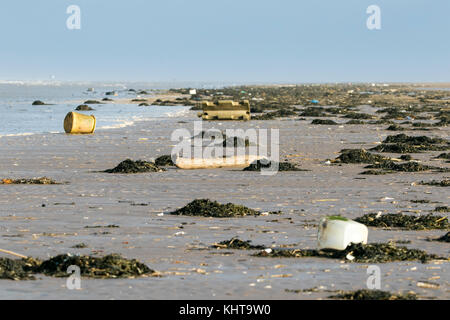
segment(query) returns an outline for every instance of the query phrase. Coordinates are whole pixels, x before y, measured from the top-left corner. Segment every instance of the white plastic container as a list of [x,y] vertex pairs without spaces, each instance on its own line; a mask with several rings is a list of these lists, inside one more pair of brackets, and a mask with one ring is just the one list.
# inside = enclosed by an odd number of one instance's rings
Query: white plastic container
[[329,216],[321,219],[318,231],[318,249],[329,249],[344,250],[350,243],[361,243],[366,244],[368,237],[368,229],[365,225],[343,217],[337,216]]

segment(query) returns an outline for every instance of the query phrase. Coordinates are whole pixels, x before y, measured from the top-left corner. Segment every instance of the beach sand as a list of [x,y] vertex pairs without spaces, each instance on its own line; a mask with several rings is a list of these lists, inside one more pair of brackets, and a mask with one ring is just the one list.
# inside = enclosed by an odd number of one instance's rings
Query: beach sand
[[[130,127],[98,131],[93,135],[46,134],[0,138],[0,178],[26,178],[46,176],[56,180],[70,182],[62,185],[0,185],[0,248],[43,259],[66,252],[96,255],[119,253],[128,258],[135,258],[161,273],[161,277],[126,279],[81,279],[81,290],[66,289],[66,279],[39,275],[37,280],[18,281],[0,280],[0,299],[315,299],[329,297],[327,290],[366,289],[368,264],[351,263],[319,258],[260,258],[251,256],[252,251],[210,249],[211,244],[235,237],[267,246],[292,245],[299,248],[315,248],[318,221],[322,215],[339,214],[352,218],[371,212],[388,212],[415,211],[425,213],[439,206],[448,205],[449,195],[445,188],[410,184],[423,180],[443,179],[446,173],[401,173],[371,176],[358,175],[365,165],[325,165],[325,159],[334,159],[342,148],[370,148],[393,132],[384,131],[385,125],[313,126],[310,121],[284,120],[204,123],[204,128],[280,128],[280,159],[287,158],[310,171],[280,172],[273,176],[264,176],[256,172],[245,172],[233,169],[189,170],[170,168],[165,172],[123,175],[97,172],[113,167],[126,158],[148,160],[170,152],[173,144],[169,139],[173,129],[186,128],[193,132],[193,121],[197,120],[195,111],[182,117],[136,123]],[[450,298],[448,263],[397,262],[381,264],[381,289],[393,292],[413,291],[424,297]],[[198,198],[208,198],[222,203],[232,202],[263,211],[282,210],[282,215],[226,219],[173,216],[166,214]],[[445,256],[449,254],[449,244],[425,241],[427,237],[439,237],[447,231],[401,231],[369,228],[369,242],[386,242],[390,240],[411,240],[406,246]],[[428,152],[414,157],[432,165],[449,166],[443,162],[430,161],[431,156],[440,152]],[[421,281],[439,283],[439,289],[420,288],[416,285]],[[450,130],[442,127],[431,134],[447,138]],[[91,229],[84,226],[104,225],[117,224],[119,228]],[[288,292],[318,286],[319,292]],[[83,242],[89,248],[75,249],[70,247]],[[413,203],[409,200],[428,199],[431,203]],[[381,201],[386,196],[394,200]]]

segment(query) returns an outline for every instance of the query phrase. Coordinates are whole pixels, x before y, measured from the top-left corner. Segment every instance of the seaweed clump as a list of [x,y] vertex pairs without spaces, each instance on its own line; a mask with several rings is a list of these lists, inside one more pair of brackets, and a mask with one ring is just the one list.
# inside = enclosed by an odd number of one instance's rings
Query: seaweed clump
[[438,180],[434,180],[427,182],[422,181],[418,184],[424,185],[437,186],[445,187],[449,187],[450,185],[450,179],[444,179],[440,181]]
[[285,117],[297,116],[297,113],[294,111],[290,109],[280,109],[272,112],[266,113],[259,115],[252,116],[252,120],[270,120],[278,118]]
[[158,172],[165,171],[164,169],[159,167],[154,163],[140,160],[134,161],[130,159],[126,159],[120,163],[114,168],[105,170],[104,172],[111,173],[131,173],[154,172]]
[[359,222],[367,226],[375,227],[388,228],[400,228],[406,230],[422,230],[441,229],[445,229],[450,227],[450,225],[446,216],[435,215],[431,214],[420,216],[414,216],[402,214],[401,213],[395,214],[386,214],[380,215],[376,213],[369,213],[355,219],[355,221]]
[[401,294],[393,294],[387,291],[377,290],[361,289],[363,290],[349,291],[342,291],[335,295],[328,296],[330,298],[334,299],[353,300],[417,300],[417,295],[413,293]]
[[[174,215],[195,216],[211,217],[222,218],[237,217],[248,216],[257,216],[262,213],[258,211],[241,205],[232,204],[234,203],[221,204],[216,201],[212,201],[208,199],[196,199],[185,206],[170,213]],[[274,214],[280,213],[278,212],[268,212]]]
[[69,266],[74,265],[80,267],[81,276],[96,278],[127,278],[145,275],[154,273],[154,270],[150,269],[144,264],[134,259],[126,259],[117,254],[112,254],[102,257],[95,257],[82,255],[78,256],[66,254],[62,254],[42,262],[38,267],[34,268],[34,272],[38,273],[42,273],[49,276],[62,277],[67,277],[68,275],[67,270]]
[[438,238],[434,239],[429,239],[429,241],[433,241],[446,242],[450,242],[450,232],[447,232],[446,234]]
[[449,148],[447,140],[440,138],[432,138],[425,136],[408,136],[404,134],[400,134],[388,136],[383,142],[383,143],[371,149],[372,150],[380,152],[403,153],[415,153],[423,151],[433,151],[446,150]]
[[36,266],[40,264],[40,261],[32,258],[15,259],[15,260],[7,258],[0,258],[0,279],[21,280],[34,280],[35,278],[33,274],[33,270]]
[[318,125],[337,125],[339,124],[334,121],[329,119],[314,119],[311,123],[311,124]]
[[341,151],[341,155],[336,158],[335,160],[336,162],[347,163],[366,163],[368,164],[380,162],[385,160],[388,158],[376,154],[370,153],[363,149],[344,149],[342,150]]
[[260,171],[263,169],[270,169],[275,168],[273,169],[279,168],[275,171],[307,171],[305,170],[300,168],[295,164],[286,161],[277,163],[278,162],[272,161],[257,160],[253,162],[249,165],[250,166],[244,168],[243,171]]
[[445,159],[450,160],[450,153],[443,153],[439,154],[439,155],[434,158],[436,159]]
[[215,248],[224,249],[224,248],[229,249],[239,249],[243,250],[260,249],[264,249],[265,247],[261,245],[252,245],[250,240],[244,241],[246,240],[241,240],[235,237],[234,237],[229,240],[221,241],[223,242],[216,243],[212,246]]
[[8,179],[8,178],[0,180],[0,184],[61,184],[49,178],[45,177],[40,177],[42,178],[22,179]]
[[429,254],[424,251],[417,249],[408,249],[407,247],[397,246],[394,243],[390,242],[389,243],[355,244],[351,244],[344,250],[322,249],[324,250],[306,249],[277,249],[263,250],[254,254],[254,256],[261,257],[289,258],[308,257],[316,257],[337,259],[350,261],[360,263],[382,263],[398,261],[420,261],[424,263],[434,259],[441,259],[448,260],[447,258],[439,257],[433,254]]
[[172,160],[171,155],[162,155],[155,159],[155,165],[160,166],[174,166],[174,164]]
[[[411,161],[402,163],[397,163],[391,160],[387,160],[379,163],[374,164],[364,167],[371,169],[383,169],[386,173],[398,171],[396,172],[420,172],[424,171],[433,170],[444,172],[448,170],[446,168],[442,168],[431,166],[421,164],[415,161]],[[366,172],[361,173],[364,174],[368,174],[367,170]]]

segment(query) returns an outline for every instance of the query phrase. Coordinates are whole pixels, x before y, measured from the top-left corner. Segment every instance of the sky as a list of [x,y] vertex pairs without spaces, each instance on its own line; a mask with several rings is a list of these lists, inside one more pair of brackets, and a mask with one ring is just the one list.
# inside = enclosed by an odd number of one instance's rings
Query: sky
[[[0,80],[121,81],[214,81],[260,83],[361,82],[450,82],[450,0],[324,0],[320,1],[282,0],[160,0],[113,0],[15,0],[0,2]],[[370,15],[365,12],[371,4],[380,7],[381,29],[369,30],[365,24]],[[80,7],[80,29],[68,29],[66,23],[70,15],[66,11],[71,4]]]

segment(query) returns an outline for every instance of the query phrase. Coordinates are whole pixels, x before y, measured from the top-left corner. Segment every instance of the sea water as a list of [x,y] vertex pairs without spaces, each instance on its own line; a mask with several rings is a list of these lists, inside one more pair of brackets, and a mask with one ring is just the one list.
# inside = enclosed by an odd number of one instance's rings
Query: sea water
[[[127,90],[132,87],[138,92],[141,88],[147,92],[163,88],[134,87],[129,84],[116,84],[86,83],[70,84],[54,82],[47,83],[37,82],[19,82],[6,82],[0,83],[0,136],[19,135],[25,135],[39,133],[56,133],[63,132],[63,121],[67,113],[73,110],[85,100],[101,100],[106,97],[114,99],[125,99],[130,100],[138,97],[137,92]],[[176,116],[186,113],[189,107],[183,106],[138,106],[138,104],[126,104],[106,102],[102,104],[91,104],[92,111],[75,111],[86,114],[93,114],[97,119],[96,130],[103,130],[133,125],[136,121],[155,120]],[[34,100],[40,100],[50,105],[31,105]],[[119,96],[105,96],[107,91],[116,91]],[[139,97],[145,99],[149,95]],[[89,92],[88,88],[95,88]]]

